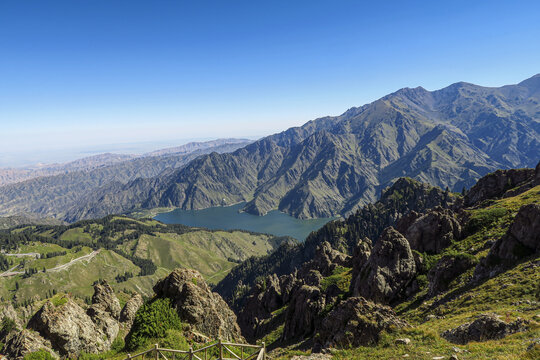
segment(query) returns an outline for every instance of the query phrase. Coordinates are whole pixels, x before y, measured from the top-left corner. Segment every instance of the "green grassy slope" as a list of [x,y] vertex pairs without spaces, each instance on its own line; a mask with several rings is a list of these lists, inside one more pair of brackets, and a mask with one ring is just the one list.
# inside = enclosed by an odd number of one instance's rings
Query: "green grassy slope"
[[57,293],[68,293],[87,301],[93,292],[92,284],[99,279],[106,279],[124,300],[134,291],[150,297],[154,283],[176,267],[186,267],[196,269],[211,283],[219,281],[239,262],[251,256],[265,255],[278,246],[280,240],[267,235],[238,231],[213,231],[174,225],[165,225],[154,220],[144,219],[137,220],[121,216],[112,216],[99,220],[82,222],[69,226],[28,226],[0,232],[1,247],[9,254],[28,254],[21,256],[3,256],[8,261],[3,271],[17,272],[9,276],[0,276],[0,300],[11,301],[16,305],[24,305],[50,297]]

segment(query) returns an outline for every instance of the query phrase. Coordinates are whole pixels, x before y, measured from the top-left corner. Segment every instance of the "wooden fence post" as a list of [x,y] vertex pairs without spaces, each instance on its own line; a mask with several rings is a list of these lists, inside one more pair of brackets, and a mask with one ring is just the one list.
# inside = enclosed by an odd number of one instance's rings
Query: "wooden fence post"
[[263,352],[263,359],[266,359],[266,349],[265,342],[262,342]]
[[221,337],[218,341],[219,353],[219,359],[222,360],[223,360],[223,353],[222,342]]
[[192,360],[193,358],[193,348],[194,347],[190,346],[189,353],[189,360]]
[[155,360],[159,360],[159,353],[158,348],[159,350],[159,345],[157,344],[155,344]]
[[127,354],[127,356],[126,360],[130,360],[131,358],[131,354]]

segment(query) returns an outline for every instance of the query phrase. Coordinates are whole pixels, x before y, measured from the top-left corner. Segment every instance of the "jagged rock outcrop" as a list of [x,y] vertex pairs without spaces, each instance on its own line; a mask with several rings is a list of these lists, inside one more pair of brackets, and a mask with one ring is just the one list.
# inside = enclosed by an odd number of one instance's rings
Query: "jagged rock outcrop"
[[105,334],[108,340],[106,345],[109,346],[118,334],[120,329],[118,320],[120,316],[120,304],[111,287],[107,282],[95,284],[94,287],[94,292],[91,306],[87,309],[87,313],[91,318],[98,329]]
[[323,320],[316,336],[315,341],[314,351],[319,351],[324,348],[345,348],[362,346],[375,344],[379,341],[379,336],[381,332],[390,328],[401,328],[407,326],[406,322],[400,319],[390,307],[374,303],[360,297],[352,297],[337,305]]
[[[410,244],[411,248],[420,252],[425,252],[433,254],[439,253],[445,248],[449,246],[453,240],[458,240],[461,236],[462,229],[452,210],[448,209],[443,209],[438,207],[425,214],[419,216],[417,214],[411,214],[402,221],[398,222],[397,227],[400,232],[406,237]],[[418,216],[410,225],[406,227],[405,223],[410,222],[413,216]]]
[[10,360],[19,360],[23,359],[25,355],[41,350],[49,351],[54,357],[58,357],[52,349],[51,343],[36,332],[28,329],[25,329],[10,337],[6,343],[3,351]]
[[142,297],[140,294],[136,294],[128,300],[124,306],[120,314],[119,320],[124,329],[130,329],[134,321],[137,310],[142,306],[144,302]]
[[115,295],[113,289],[107,282],[102,282],[104,283],[99,283],[94,286],[94,293],[92,297],[92,304],[88,310],[88,314],[91,316],[96,313],[100,312],[104,312],[108,313],[111,317],[115,319],[119,319],[120,315],[121,309],[119,301]]
[[201,275],[196,271],[188,269],[176,269],[165,278],[161,280],[153,287],[157,297],[170,298],[182,321],[189,324],[198,331],[211,338],[220,338],[224,340],[238,340],[242,339],[236,316],[221,297],[217,293],[213,293],[208,286]]
[[447,256],[442,257],[433,268],[427,274],[429,284],[428,291],[428,296],[434,296],[446,290],[450,282],[463,273],[474,266],[477,262],[473,256]]
[[350,289],[351,293],[357,293],[362,281],[358,276],[363,268],[367,263],[371,254],[372,248],[372,243],[369,238],[365,238],[358,241],[357,245],[354,250],[351,262],[352,262],[352,276],[351,280]]
[[452,343],[464,345],[471,341],[484,341],[496,339],[501,339],[511,334],[519,332],[526,331],[528,326],[528,322],[519,318],[515,321],[510,323],[507,323],[501,320],[494,314],[483,314],[472,322],[463,324],[454,329],[448,330],[442,333],[441,336]]
[[[509,230],[507,242],[511,239],[517,241],[513,249],[507,248],[506,250],[512,250],[511,253],[514,258],[519,258],[522,252],[515,247],[521,245],[524,251],[536,252],[540,251],[540,204],[529,204],[521,207],[518,212]],[[506,243],[500,243],[498,247],[496,242],[494,249],[494,251],[498,251],[498,255],[502,257],[504,253],[509,253],[502,248],[501,247]]]
[[280,286],[282,298],[282,301],[284,304],[290,301],[294,291],[300,286],[297,277],[297,273],[296,271],[290,274],[280,276]]
[[304,264],[298,275],[299,279],[305,277],[312,270],[316,270],[324,277],[331,275],[337,266],[350,266],[351,257],[343,253],[333,249],[330,243],[325,241],[317,247],[314,257],[311,261]]
[[22,328],[22,322],[18,315],[13,306],[13,304],[9,303],[5,304],[1,304],[0,307],[0,323],[6,318],[13,320],[16,326],[20,328]]
[[281,283],[277,276],[274,274],[266,277],[263,281],[256,284],[252,290],[251,295],[248,297],[244,306],[238,314],[238,323],[244,336],[248,339],[252,339],[256,337],[257,333],[261,331],[258,327],[262,320],[271,318],[272,312],[280,308],[283,304],[283,299],[281,293]]
[[400,294],[411,282],[416,274],[416,266],[414,257],[408,242],[406,238],[393,228],[390,227],[385,229],[373,248],[368,261],[361,271],[356,281],[358,285],[355,289],[354,296],[360,296],[373,301],[383,303],[389,303],[398,298]]
[[303,285],[294,293],[288,308],[282,337],[283,341],[288,341],[292,339],[297,339],[311,334],[314,332],[319,320],[319,316],[325,305],[325,296],[318,287]]
[[521,207],[506,234],[495,242],[491,248],[488,254],[480,263],[475,270],[475,278],[483,278],[499,271],[507,262],[516,260],[532,254],[540,252],[540,204],[529,204]]
[[[485,200],[501,198],[509,190],[517,187],[521,185],[526,185],[522,191],[524,191],[530,187],[527,183],[533,182],[535,178],[539,174],[535,174],[535,169],[511,169],[509,170],[498,170],[483,177],[472,187],[466,195],[464,200],[465,206],[472,206]],[[517,195],[514,191],[513,196]]]
[[[97,325],[93,322],[91,317],[79,306],[72,299],[68,298],[66,303],[56,306],[49,300],[43,306],[31,319],[28,324],[28,328],[35,330],[44,338],[50,341],[53,349],[63,356],[76,356],[82,351],[92,353],[107,351],[116,335],[113,330],[104,331],[103,327]],[[116,334],[118,331],[118,325],[116,324]],[[109,336],[114,334],[114,338]]]

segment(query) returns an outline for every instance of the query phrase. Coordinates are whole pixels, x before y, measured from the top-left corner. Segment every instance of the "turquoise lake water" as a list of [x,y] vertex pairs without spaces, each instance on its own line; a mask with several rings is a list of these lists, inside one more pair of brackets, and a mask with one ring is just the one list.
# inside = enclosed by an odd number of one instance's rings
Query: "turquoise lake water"
[[272,211],[264,216],[258,216],[246,213],[239,212],[245,204],[242,203],[226,207],[216,207],[200,210],[185,210],[177,209],[167,213],[158,214],[154,219],[167,224],[181,224],[196,227],[202,227],[210,229],[219,229],[230,230],[237,229],[270,234],[278,236],[290,236],[302,241],[313,231],[317,230],[329,221],[334,219],[329,218],[319,219],[309,219],[307,220],[297,219],[279,211]]

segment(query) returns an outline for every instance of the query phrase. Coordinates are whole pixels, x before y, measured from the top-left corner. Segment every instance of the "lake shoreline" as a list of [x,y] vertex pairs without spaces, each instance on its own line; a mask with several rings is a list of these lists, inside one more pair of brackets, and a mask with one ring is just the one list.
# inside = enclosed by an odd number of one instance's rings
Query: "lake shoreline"
[[176,209],[166,212],[161,212],[152,218],[167,224],[181,224],[194,227],[206,228],[213,230],[240,230],[270,234],[276,236],[289,236],[303,242],[307,236],[313,231],[317,230],[328,222],[338,218],[308,219],[298,219],[291,216],[278,210],[269,211],[266,215],[262,216],[250,214],[241,210],[247,202],[240,202],[232,205],[219,206],[198,210],[188,210]]

